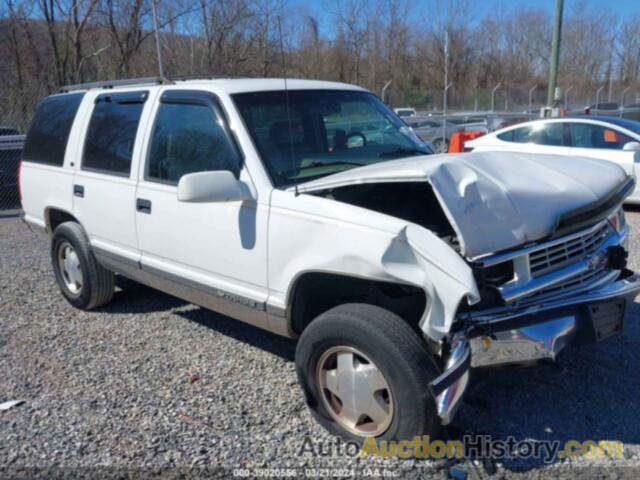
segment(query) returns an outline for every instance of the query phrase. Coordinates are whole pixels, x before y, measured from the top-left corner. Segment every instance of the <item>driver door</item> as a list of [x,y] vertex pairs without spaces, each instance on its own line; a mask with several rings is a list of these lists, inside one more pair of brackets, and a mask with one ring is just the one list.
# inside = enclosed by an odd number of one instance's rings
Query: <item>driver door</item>
[[[204,171],[228,170],[254,190],[247,172],[243,167],[240,151],[228,130],[226,119],[216,97],[208,92],[168,91],[163,93],[155,111],[155,120],[147,137],[147,153],[136,194],[136,222],[143,271],[179,285],[190,292],[189,298],[198,303],[262,327],[266,325],[265,303],[267,296],[266,257],[266,238],[268,207],[254,200],[242,201],[195,203],[180,202],[177,198],[177,185],[182,175]],[[199,294],[204,300],[196,299]]]

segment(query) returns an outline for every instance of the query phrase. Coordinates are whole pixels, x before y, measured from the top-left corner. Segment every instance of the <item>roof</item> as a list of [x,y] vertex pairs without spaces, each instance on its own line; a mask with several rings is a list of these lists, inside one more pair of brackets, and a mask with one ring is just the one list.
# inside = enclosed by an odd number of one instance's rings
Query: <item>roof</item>
[[568,116],[537,119],[519,123],[505,127],[492,133],[515,129],[523,126],[540,124],[546,122],[559,123],[573,121],[588,123],[601,122],[620,127],[640,135],[640,123],[629,119],[615,117],[600,115],[568,115]]
[[640,134],[640,122],[624,118],[615,117],[603,115],[571,115],[563,118],[577,119],[588,120],[592,120],[609,123],[622,127]]
[[[173,81],[156,77],[149,78],[128,79],[98,82],[66,86],[61,89],[62,92],[80,91],[93,89],[110,90],[116,90],[149,86],[149,88],[156,88],[160,86],[173,87],[187,86],[210,87],[214,86],[218,89],[230,94],[243,92],[250,92],[284,90],[285,80],[281,78],[243,78],[239,77],[211,78],[178,79]],[[288,90],[344,90],[367,91],[360,87],[344,83],[315,80],[287,79],[286,83]]]

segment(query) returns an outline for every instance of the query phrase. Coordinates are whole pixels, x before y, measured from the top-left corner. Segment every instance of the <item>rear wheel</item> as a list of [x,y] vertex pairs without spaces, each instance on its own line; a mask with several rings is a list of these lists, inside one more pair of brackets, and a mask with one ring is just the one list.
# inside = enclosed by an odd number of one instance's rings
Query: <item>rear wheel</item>
[[95,258],[87,237],[81,226],[75,222],[66,222],[61,224],[55,229],[51,246],[51,253],[53,268],[57,282],[62,293],[69,303],[78,308],[88,310],[98,307],[107,303],[112,299],[115,288],[115,281],[114,274],[100,265]]
[[433,144],[435,151],[435,153],[446,153],[448,152],[449,144],[448,140],[440,138],[433,140]]
[[385,440],[411,439],[424,434],[436,435],[440,424],[434,400],[430,393],[429,382],[438,375],[437,367],[417,333],[397,315],[378,307],[364,304],[346,304],[335,308],[319,316],[303,331],[296,350],[296,365],[298,376],[312,414],[325,428],[347,440],[362,442],[367,437]]

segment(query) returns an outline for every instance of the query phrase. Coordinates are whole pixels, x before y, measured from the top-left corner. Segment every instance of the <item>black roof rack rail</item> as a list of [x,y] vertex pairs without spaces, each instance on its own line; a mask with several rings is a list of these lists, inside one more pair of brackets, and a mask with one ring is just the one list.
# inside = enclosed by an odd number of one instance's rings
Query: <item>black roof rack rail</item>
[[74,91],[92,89],[97,88],[108,89],[121,86],[148,85],[163,84],[171,84],[174,82],[169,79],[162,77],[143,77],[141,78],[121,79],[104,81],[90,82],[64,86],[60,89],[59,93],[66,93]]

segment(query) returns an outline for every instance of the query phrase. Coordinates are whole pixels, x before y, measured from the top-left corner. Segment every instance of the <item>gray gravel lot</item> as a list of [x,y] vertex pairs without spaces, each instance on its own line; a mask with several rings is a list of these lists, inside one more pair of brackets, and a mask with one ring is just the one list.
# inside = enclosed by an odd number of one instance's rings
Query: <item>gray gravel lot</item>
[[[630,309],[623,334],[596,346],[575,349],[558,364],[531,369],[504,369],[477,373],[454,425],[444,434],[455,439],[465,432],[480,433],[504,439],[511,435],[518,440],[618,440],[624,442],[624,458],[567,459],[547,465],[538,460],[513,460],[493,463],[468,460],[398,460],[335,454],[320,458],[300,453],[305,437],[331,442],[332,438],[313,421],[304,404],[293,366],[294,343],[125,280],[111,305],[89,314],[70,307],[59,293],[50,268],[48,238],[33,233],[15,219],[0,219],[0,402],[22,398],[26,403],[0,413],[0,478],[41,476],[52,477],[84,476],[93,478],[106,476],[193,475],[230,476],[235,468],[297,468],[298,475],[315,466],[355,470],[361,476],[374,469],[404,478],[447,478],[453,466],[473,478],[638,477],[640,470],[640,307],[636,302]],[[640,211],[626,213],[632,228],[632,268],[640,268]]]

